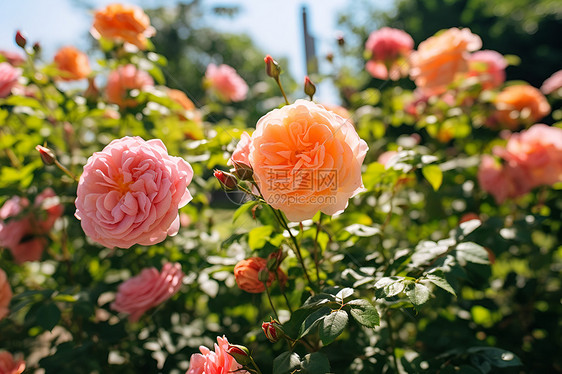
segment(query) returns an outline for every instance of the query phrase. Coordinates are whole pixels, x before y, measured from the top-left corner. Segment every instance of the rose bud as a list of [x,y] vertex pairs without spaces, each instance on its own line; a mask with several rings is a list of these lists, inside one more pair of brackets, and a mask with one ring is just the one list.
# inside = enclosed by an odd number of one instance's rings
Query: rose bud
[[227,348],[226,352],[230,355],[240,364],[244,366],[245,366],[251,363],[252,361],[249,351],[246,347],[239,345],[235,345],[229,344],[228,348]]
[[278,341],[284,334],[284,333],[281,326],[277,321],[272,319],[271,322],[265,322],[262,324],[262,328],[266,337],[270,342],[274,343]]
[[340,47],[343,47],[345,44],[345,39],[343,35],[341,34],[337,36],[337,42]]
[[305,94],[309,96],[312,101],[314,95],[316,91],[316,87],[313,83],[308,76],[305,76],[304,90]]
[[39,53],[41,50],[42,49],[40,44],[39,42],[35,42],[32,47],[35,53]]
[[264,61],[266,64],[266,74],[270,77],[275,78],[273,79],[278,79],[281,71],[281,69],[279,65],[270,55],[266,55],[265,59],[264,57]]
[[280,248],[280,250],[270,253],[267,260],[267,268],[271,271],[276,271],[285,257],[283,252]]
[[20,47],[24,49],[27,43],[27,42],[26,38],[22,35],[21,31],[18,30],[16,33],[15,40],[16,44]]
[[218,179],[220,183],[223,188],[224,189],[228,191],[237,189],[237,185],[238,183],[236,178],[233,174],[221,171],[222,170],[215,170],[214,172],[214,176]]
[[45,165],[53,165],[55,162],[55,158],[56,158],[52,150],[46,147],[39,145],[38,144],[35,148],[40,154],[42,160]]

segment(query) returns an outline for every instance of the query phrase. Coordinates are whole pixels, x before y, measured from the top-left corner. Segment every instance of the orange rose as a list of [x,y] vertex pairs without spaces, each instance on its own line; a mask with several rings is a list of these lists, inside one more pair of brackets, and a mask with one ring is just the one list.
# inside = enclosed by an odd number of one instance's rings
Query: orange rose
[[340,116],[345,119],[353,125],[352,116],[350,112],[344,107],[339,105],[331,104],[319,104],[321,105],[328,110],[337,114]]
[[5,272],[0,268],[0,320],[7,316],[9,313],[8,307],[12,298],[12,291],[10,286]]
[[6,351],[0,351],[0,374],[20,374],[24,371],[26,366],[24,361],[19,357],[15,357],[10,353]]
[[150,26],[150,19],[140,7],[132,5],[110,4],[105,8],[96,12],[93,25],[91,31],[92,35],[97,39],[101,37],[108,39],[127,42],[136,46],[143,51],[147,46],[147,37],[152,37],[155,33],[155,29]]
[[[241,261],[236,264],[234,271],[236,282],[239,288],[250,293],[260,293],[265,291],[265,287],[263,282],[259,280],[258,275],[261,270],[267,270],[267,260],[259,257],[252,257]],[[282,286],[287,282],[287,275],[279,268],[277,270],[277,275]],[[275,273],[269,270],[269,276],[267,282],[267,286],[270,287],[275,278]]]
[[201,114],[194,104],[187,96],[184,92],[176,89],[168,89],[167,93],[170,99],[171,99],[180,105],[184,110],[182,113],[178,113],[179,117],[184,120],[189,119],[195,122],[200,123],[202,122],[202,118]]
[[550,106],[546,99],[538,89],[527,84],[520,84],[507,87],[499,93],[495,99],[495,106],[496,108],[495,117],[499,124],[513,130],[522,125],[528,126],[535,123],[550,113]]
[[482,44],[480,37],[474,34],[467,28],[461,29],[455,28],[451,28],[435,35],[420,43],[418,50],[411,54],[411,68],[410,73],[415,82],[418,87],[428,94],[440,94],[446,91],[447,86],[454,81],[456,74],[466,72],[468,68],[468,60],[470,56],[468,52],[481,48]]
[[259,120],[251,138],[249,160],[254,172],[255,180],[266,202],[276,209],[282,210],[290,221],[301,221],[312,218],[319,210],[328,215],[333,215],[342,211],[347,207],[349,198],[364,190],[361,175],[361,166],[368,149],[367,143],[360,138],[352,124],[344,118],[326,109],[322,106],[306,100],[298,100],[293,104],[270,112]]
[[92,72],[86,54],[71,46],[60,48],[54,58],[54,61],[57,68],[63,74],[58,78],[65,80],[78,80],[86,78]]

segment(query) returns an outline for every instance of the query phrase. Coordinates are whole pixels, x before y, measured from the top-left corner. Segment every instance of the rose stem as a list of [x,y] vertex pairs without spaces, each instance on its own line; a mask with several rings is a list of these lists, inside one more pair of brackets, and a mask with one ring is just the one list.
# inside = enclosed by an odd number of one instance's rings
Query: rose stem
[[288,308],[291,314],[293,313],[293,312],[288,299],[285,292],[284,287],[283,288],[279,279],[279,274],[278,276],[277,270],[275,273],[276,279],[278,283],[281,290],[282,295],[283,295],[286,302]]
[[289,102],[284,90],[280,81],[279,77],[275,77],[277,78],[274,78],[280,89],[285,101],[288,106],[289,104]]
[[265,289],[267,296],[268,299],[273,312],[277,321],[279,321],[279,318],[273,303],[271,298],[269,290],[267,284],[267,282],[263,282],[264,284]]

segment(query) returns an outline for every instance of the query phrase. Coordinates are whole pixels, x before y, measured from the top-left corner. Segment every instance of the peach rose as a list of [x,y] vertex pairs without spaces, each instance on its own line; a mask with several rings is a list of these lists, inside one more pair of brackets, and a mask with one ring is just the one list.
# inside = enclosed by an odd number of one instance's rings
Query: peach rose
[[551,108],[546,99],[538,89],[527,84],[519,84],[504,88],[496,97],[494,102],[496,110],[494,116],[499,124],[513,130],[523,125],[528,126],[536,122],[549,114]]
[[240,140],[237,145],[236,148],[227,164],[230,165],[236,165],[234,164],[250,166],[249,155],[250,149],[251,137],[246,131],[241,134]]
[[238,102],[243,100],[246,98],[248,90],[248,86],[244,80],[239,76],[234,68],[224,64],[218,66],[214,64],[209,64],[206,70],[205,77],[206,84],[210,89],[213,92],[222,100],[226,102]]
[[26,367],[25,363],[21,357],[15,357],[10,353],[6,351],[0,351],[0,374],[22,374]]
[[22,55],[16,52],[3,50],[0,50],[0,56],[2,56],[6,62],[7,62],[13,66],[16,67],[20,66],[24,64],[26,60]]
[[47,242],[44,236],[52,229],[56,221],[63,214],[63,208],[58,198],[52,189],[48,188],[36,197],[33,207],[29,208],[29,203],[28,199],[16,196],[7,201],[0,210],[0,246],[8,248],[11,252],[16,263],[20,264],[26,261],[36,261],[40,260],[43,251],[47,244]]
[[137,69],[132,63],[121,67],[109,74],[106,91],[108,102],[116,104],[123,108],[126,107],[133,107],[137,105],[137,101],[129,96],[129,91],[134,89],[141,90],[145,88],[154,86],[154,82],[151,76],[147,73]]
[[119,285],[115,301],[111,305],[111,309],[124,313],[129,314],[129,321],[136,322],[148,310],[158,305],[167,300],[177,293],[181,287],[184,274],[179,263],[165,263],[160,273],[156,268],[144,268],[139,275],[133,277]]
[[[12,291],[8,281],[7,276],[4,270],[0,269],[0,320],[6,317],[9,313],[9,309],[8,309],[10,302],[12,298]],[[1,358],[0,360],[0,367],[1,365]]]
[[485,155],[482,158],[477,177],[481,188],[492,195],[499,205],[509,198],[515,198],[525,194],[531,190],[529,183],[530,178],[524,170],[516,165],[511,165],[508,163],[499,164],[493,156]]
[[541,185],[552,185],[558,182],[562,181],[562,129],[541,124],[535,124],[528,129],[511,135],[504,150],[502,149],[495,149],[495,154],[500,155],[511,163],[515,163],[520,167],[525,169],[530,178],[529,182],[533,187]]
[[482,42],[479,36],[475,35],[467,28],[461,29],[455,28],[451,28],[440,32],[424,41],[418,46],[418,50],[414,52],[410,55],[410,59],[411,67],[410,74],[418,87],[428,94],[440,94],[446,91],[447,86],[453,82],[457,73],[463,73],[467,71],[468,67],[469,52],[477,50],[482,47]]
[[80,80],[86,78],[91,74],[91,70],[87,55],[74,47],[70,46],[59,49],[54,58],[54,61],[57,68],[61,73],[60,79],[69,81],[74,80]]
[[249,374],[246,370],[242,370],[242,365],[238,364],[234,358],[226,352],[230,345],[227,339],[224,335],[223,337],[217,337],[217,342],[214,346],[214,351],[209,350],[207,347],[201,346],[199,347],[201,353],[192,354],[186,374],[228,374],[232,373],[243,374]]
[[478,77],[483,89],[492,89],[500,86],[505,80],[505,70],[508,64],[503,55],[495,51],[489,50],[481,50],[483,51],[478,51],[472,54],[468,62],[469,66],[469,70],[467,74],[468,77]]
[[94,17],[94,22],[90,33],[97,39],[101,37],[108,39],[127,42],[136,46],[143,51],[147,46],[147,38],[155,35],[155,29],[150,26],[150,19],[140,7],[134,5],[110,4],[103,9],[96,11]]
[[6,97],[10,95],[12,90],[16,85],[21,74],[21,70],[12,66],[12,65],[7,62],[0,62],[0,98]]
[[194,104],[187,96],[184,92],[176,89],[166,89],[168,97],[180,105],[183,109],[183,113],[179,113],[179,117],[184,120],[189,119],[198,123],[202,123],[202,117],[198,110]]
[[[260,293],[265,291],[264,283],[258,279],[258,273],[262,270],[267,270],[267,260],[259,257],[251,257],[237,263],[234,269],[235,280],[239,288],[250,293]],[[287,282],[287,275],[279,268],[277,270],[277,275],[282,287]],[[269,270],[269,276],[267,281],[267,285],[269,288],[276,278],[275,273]]]
[[333,104],[319,104],[321,105],[326,109],[340,116],[345,119],[353,125],[354,125],[351,114],[347,109],[342,106]]
[[84,232],[94,241],[108,247],[128,248],[135,244],[150,245],[163,241],[167,235],[176,235],[179,229],[179,220],[178,209],[186,205],[192,198],[187,188],[193,176],[193,171],[189,163],[178,157],[169,156],[165,145],[158,139],[146,141],[139,137],[126,137],[113,141],[100,152],[96,152],[89,158],[78,183],[75,216],[80,219]]
[[[542,85],[541,86],[541,91],[546,95],[551,94],[561,89],[562,87],[562,70],[559,70],[550,77],[544,81]],[[562,96],[562,94],[559,95]]]
[[349,121],[317,104],[306,100],[297,100],[294,104],[275,109],[264,116],[257,123],[250,146],[249,160],[254,172],[254,177],[264,198],[273,208],[282,210],[290,221],[301,221],[312,218],[319,210],[329,215],[343,211],[347,206],[349,198],[364,190],[361,175],[361,166],[368,149],[366,142],[361,139]]
[[370,53],[371,58],[366,65],[366,70],[374,77],[380,79],[391,79],[396,80],[403,76],[407,76],[408,70],[407,59],[411,52],[414,46],[414,42],[411,36],[402,30],[386,27],[384,27],[371,33],[365,45],[365,49]]

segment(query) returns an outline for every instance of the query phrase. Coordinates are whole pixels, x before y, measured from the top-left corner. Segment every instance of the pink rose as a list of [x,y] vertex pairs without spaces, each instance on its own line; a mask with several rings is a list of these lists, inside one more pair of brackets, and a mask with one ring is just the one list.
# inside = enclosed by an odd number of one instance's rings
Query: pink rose
[[[6,317],[9,313],[9,309],[8,309],[10,302],[12,298],[12,291],[8,281],[7,276],[4,270],[0,269],[0,320]],[[1,370],[1,357],[0,360],[0,374],[2,373]]]
[[319,210],[329,215],[343,211],[347,206],[349,198],[364,190],[361,175],[361,166],[368,149],[367,144],[359,136],[349,121],[317,104],[306,100],[297,100],[294,104],[275,109],[259,119],[252,137],[249,159],[254,172],[255,180],[266,201],[274,208],[282,210],[290,221],[301,221],[312,218]]
[[242,370],[242,365],[238,364],[234,358],[226,352],[230,345],[227,339],[224,335],[223,337],[217,337],[217,342],[214,346],[214,352],[203,346],[200,346],[200,353],[193,354],[190,359],[189,367],[186,374],[231,374],[229,373],[249,374],[246,370]]
[[495,160],[494,156],[484,155],[482,158],[477,177],[481,188],[489,193],[494,197],[496,202],[500,204],[509,198],[515,198],[525,194],[531,190],[529,183],[529,177],[524,169],[508,163],[501,164]]
[[412,53],[410,57],[411,68],[410,73],[411,77],[415,80],[416,85],[428,95],[440,94],[446,91],[448,85],[452,83],[458,73],[463,73],[467,71],[468,67],[469,52],[477,50],[482,47],[482,42],[479,36],[474,34],[467,28],[462,29],[454,28],[450,28],[435,35],[420,43],[418,50]]
[[212,63],[208,65],[205,75],[206,83],[215,94],[221,99],[227,102],[236,102],[244,100],[246,98],[248,90],[248,86],[244,80],[237,74],[235,69],[227,65],[223,64],[217,66]]
[[365,45],[366,50],[371,53],[371,58],[366,65],[366,70],[374,77],[380,79],[391,79],[396,80],[403,76],[407,76],[408,68],[406,61],[414,46],[414,42],[411,36],[402,30],[386,27],[380,29],[371,33]]
[[41,259],[43,252],[47,245],[46,239],[42,237],[36,237],[28,240],[24,240],[13,246],[9,248],[11,252],[14,259],[15,263],[20,264],[29,261],[38,261]]
[[36,261],[40,260],[43,251],[47,244],[46,240],[44,236],[51,230],[57,219],[63,214],[63,208],[58,198],[52,189],[47,188],[36,197],[33,207],[29,207],[29,199],[15,196],[5,202],[0,211],[0,246],[6,247],[11,251],[16,263],[20,264],[26,261]]
[[16,67],[20,66],[24,64],[26,60],[25,59],[22,55],[16,52],[3,50],[0,50],[0,56],[2,56],[5,60],[7,62],[13,66]]
[[562,88],[562,70],[558,70],[560,71],[555,72],[552,76],[545,80],[541,86],[541,90],[545,95],[550,94]]
[[129,96],[129,91],[134,89],[139,90],[154,86],[154,82],[151,76],[147,73],[137,69],[132,63],[121,67],[109,74],[106,91],[108,102],[119,105],[121,107],[133,107],[137,105],[137,101]]
[[18,244],[25,235],[31,231],[31,225],[28,217],[23,217],[17,218],[25,208],[29,206],[29,202],[26,198],[22,198],[18,196],[15,196],[6,201],[0,210],[0,247],[10,248]]
[[228,162],[228,165],[241,164],[245,165],[250,166],[249,155],[251,139],[250,135],[246,132],[243,132],[237,145],[236,148]]
[[476,51],[471,55],[468,62],[469,66],[469,70],[467,74],[468,77],[478,77],[483,89],[492,89],[500,86],[505,80],[505,69],[508,65],[503,55],[495,51],[489,50]]
[[558,182],[562,181],[562,129],[541,124],[535,124],[528,129],[511,135],[504,151],[500,149],[495,152],[496,154],[500,153],[503,158],[525,169],[527,173],[532,178],[528,181],[533,187],[541,185],[552,185]]
[[21,357],[15,357],[10,353],[6,351],[0,351],[0,374],[22,374],[26,367],[25,363]]
[[193,176],[193,171],[189,163],[178,157],[169,156],[166,148],[160,139],[145,141],[139,137],[125,137],[113,141],[100,152],[96,152],[89,158],[79,182],[77,192],[75,216],[80,219],[84,232],[93,240],[107,247],[115,247],[128,248],[135,244],[150,245],[163,241],[167,235],[176,235],[179,229],[179,220],[178,209],[186,205],[192,198],[187,188]]
[[6,97],[10,95],[12,88],[17,85],[18,80],[21,75],[21,70],[12,66],[12,65],[7,62],[0,62],[0,98]]
[[158,305],[167,300],[177,293],[182,285],[182,280],[184,275],[181,269],[181,265],[177,263],[167,263],[163,266],[161,274],[156,268],[147,268],[142,270],[140,274],[126,281],[119,285],[115,301],[111,304],[111,308],[116,311],[129,314],[129,321],[136,322],[149,309]]

